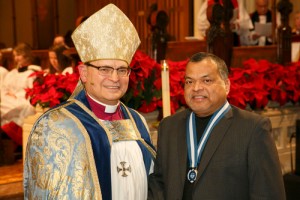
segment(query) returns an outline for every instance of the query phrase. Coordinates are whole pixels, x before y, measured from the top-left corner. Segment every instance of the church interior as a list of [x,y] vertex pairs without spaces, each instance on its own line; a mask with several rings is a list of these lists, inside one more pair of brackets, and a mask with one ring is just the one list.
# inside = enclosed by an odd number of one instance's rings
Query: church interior
[[[221,25],[216,25],[216,29],[223,30],[225,34],[216,36],[216,32],[209,27],[215,26],[212,19],[216,16],[212,11],[214,4],[207,6],[204,12],[206,21],[212,23],[204,32],[201,28],[205,26],[202,20],[201,10],[208,0],[117,0],[76,0],[45,0],[41,1],[33,0],[0,0],[0,26],[4,27],[0,33],[0,65],[9,71],[15,67],[12,50],[19,42],[25,42],[31,45],[39,64],[43,70],[50,68],[48,52],[56,37],[63,36],[65,45],[69,47],[65,52],[73,58],[76,66],[80,60],[70,36],[79,24],[92,14],[109,3],[113,3],[125,13],[135,26],[141,40],[141,44],[138,50],[140,54],[135,57],[137,61],[150,63],[157,67],[164,61],[170,61],[169,65],[175,70],[169,72],[174,76],[184,68],[187,59],[195,53],[208,51],[217,55],[224,59],[229,69],[233,74],[244,67],[253,65],[274,66],[283,70],[293,68],[300,74],[300,0],[268,0],[268,9],[272,15],[270,21],[262,26],[269,35],[265,34],[264,39],[265,44],[261,45],[259,39],[257,44],[252,41],[244,41],[238,28],[231,30],[233,18],[238,19],[246,13],[249,17],[256,9],[254,1],[242,0],[237,0],[239,9],[225,9]],[[283,175],[291,175],[296,171],[298,175],[286,178],[286,184],[287,200],[300,199],[300,86],[297,80],[291,84],[295,88],[293,100],[277,102],[273,99],[266,102],[255,98],[255,103],[240,99],[240,106],[270,118],[273,130],[272,135],[278,150]],[[33,115],[26,118],[22,127],[22,144],[17,147],[13,142],[5,138],[0,138],[0,199],[24,199],[23,184],[23,165],[27,139],[34,122],[46,108],[36,108],[39,115]],[[139,105],[138,109],[145,117],[149,125],[153,141],[156,145],[158,123],[164,116],[165,109],[156,107],[141,107],[137,99],[124,99],[128,104]],[[181,109],[180,98],[173,98],[171,104],[172,108],[168,110],[169,115]],[[237,93],[230,96],[231,100],[248,89],[240,87]],[[145,87],[154,88],[153,79],[149,82],[143,82]],[[245,34],[251,34],[250,28],[246,28]],[[243,15],[240,8],[241,3],[244,8]],[[297,15],[299,26],[297,30],[296,21]],[[145,81],[146,77],[140,77],[140,81]],[[226,2],[231,0],[222,0],[221,2]],[[257,29],[259,25],[251,27]],[[241,23],[235,26],[242,27]],[[160,100],[164,96],[160,94]],[[259,108],[258,103],[263,104]],[[272,42],[267,44],[268,39]],[[262,68],[258,66],[257,71]],[[220,3],[216,0],[215,4]],[[279,77],[279,81],[283,79]]]

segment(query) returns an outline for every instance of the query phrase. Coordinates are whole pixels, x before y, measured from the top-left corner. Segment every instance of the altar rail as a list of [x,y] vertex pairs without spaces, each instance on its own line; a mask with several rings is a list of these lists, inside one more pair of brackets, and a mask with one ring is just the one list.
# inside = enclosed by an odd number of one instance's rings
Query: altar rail
[[283,173],[291,172],[291,152],[293,156],[293,169],[295,169],[295,145],[296,147],[295,138],[290,144],[290,139],[292,134],[296,132],[296,120],[300,120],[300,106],[297,107],[290,107],[279,109],[273,109],[261,112],[257,112],[260,114],[269,117],[271,121],[273,130],[272,135],[277,147],[278,152],[282,170]]

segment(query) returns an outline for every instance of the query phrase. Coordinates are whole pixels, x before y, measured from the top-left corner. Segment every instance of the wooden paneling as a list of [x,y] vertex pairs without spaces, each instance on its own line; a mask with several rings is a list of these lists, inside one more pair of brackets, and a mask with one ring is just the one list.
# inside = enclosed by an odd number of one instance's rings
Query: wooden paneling
[[[5,13],[6,9],[10,11],[12,14],[15,8],[21,8],[16,10],[16,15],[11,16],[9,13],[5,15],[5,20],[0,19],[0,26],[11,28],[7,26],[4,26],[6,21],[10,20],[8,24],[10,26],[16,23],[16,28],[12,31],[13,33],[8,35],[0,34],[0,42],[8,41],[7,46],[11,47],[20,42],[27,42],[32,45],[34,49],[48,49],[51,44],[53,39],[56,34],[65,34],[69,30],[75,28],[75,21],[78,16],[89,16],[91,15],[106,5],[112,3],[119,7],[129,18],[136,28],[141,39],[141,45],[139,49],[147,52],[147,40],[150,33],[150,29],[147,23],[147,16],[149,12],[150,5],[157,3],[158,7],[158,11],[162,10],[166,11],[170,19],[167,29],[168,34],[172,36],[178,41],[184,40],[185,36],[190,35],[189,31],[193,25],[193,21],[190,17],[191,0],[125,0],[71,0],[62,0],[64,1],[71,2],[71,7],[66,7],[67,3],[62,4],[59,0],[24,0],[20,1],[14,0],[0,0],[0,13]],[[63,19],[69,20],[67,29],[61,24]],[[21,2],[28,7],[21,6]],[[15,6],[12,6],[14,2],[16,2]],[[64,15],[69,15],[68,17],[64,17]],[[26,29],[22,30],[24,26]]]
[[168,14],[170,19],[169,24],[167,29],[169,34],[173,36],[178,41],[183,41],[185,37],[190,35],[189,30],[190,26],[194,26],[193,25],[192,19],[189,19],[189,13],[193,11],[189,9],[190,7],[190,1],[186,0],[165,0],[163,1],[158,1],[158,5],[160,9],[165,10]]
[[174,61],[180,61],[185,60],[192,56],[194,54],[198,52],[205,52],[206,50],[206,42],[202,40],[197,40],[193,41],[182,41],[178,42],[172,41],[174,42],[168,42],[166,54],[166,59]]
[[52,43],[54,37],[58,30],[58,24],[56,16],[57,16],[57,1],[55,0],[45,0],[41,1],[37,0],[32,0],[31,3],[32,8],[33,30],[33,48],[38,49],[48,49],[49,47]]
[[129,9],[128,11],[129,6],[127,6],[131,4],[131,1],[115,0],[100,0],[102,1],[96,0],[78,0],[76,1],[77,9],[77,16],[89,16],[110,3],[114,4],[120,8],[124,13],[128,14]]
[[137,30],[138,33],[141,40],[141,44],[139,48],[145,52],[147,52],[147,42],[150,35],[150,28],[147,23],[148,9],[150,5],[149,1],[144,1],[132,0],[127,2],[129,3],[126,5],[126,9],[123,9],[124,12],[128,17],[134,25]]
[[[271,46],[266,46],[262,47],[262,46],[239,47],[234,47],[233,49],[232,58],[231,62],[230,67],[242,67],[244,61],[249,59],[252,58],[257,59],[255,60],[265,59],[271,62],[276,63],[277,61],[277,48],[276,44]],[[196,40],[194,41],[169,42],[166,54],[166,59],[172,60],[175,61],[179,61],[184,60],[190,57],[197,52],[206,51],[206,42],[202,40]]]
[[276,45],[272,45],[270,46],[259,46],[239,47],[234,47],[232,56],[231,65],[233,67],[242,67],[244,61],[249,59],[252,58],[257,60],[264,59],[265,59],[273,63],[276,63],[277,61],[277,47]]
[[182,40],[189,35],[190,26],[192,26],[193,20],[189,19],[190,7],[190,1],[182,0],[163,0],[159,1],[149,0],[130,0],[126,1],[120,0],[110,0],[112,1],[104,0],[101,1],[97,0],[77,0],[77,16],[87,16],[92,14],[109,3],[112,3],[119,7],[128,17],[132,22],[136,28],[141,40],[141,45],[139,49],[147,53],[147,43],[150,34],[150,30],[146,20],[149,12],[150,5],[156,2],[158,6],[158,11],[162,10],[166,11],[169,16],[170,20],[167,29],[168,33],[174,37],[178,41]]

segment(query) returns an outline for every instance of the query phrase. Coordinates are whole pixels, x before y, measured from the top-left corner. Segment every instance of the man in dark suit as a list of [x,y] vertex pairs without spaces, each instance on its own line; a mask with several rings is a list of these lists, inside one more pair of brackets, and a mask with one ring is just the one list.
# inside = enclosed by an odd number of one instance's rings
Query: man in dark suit
[[[251,20],[254,26],[255,26],[255,23],[259,23],[264,24],[273,22],[272,21],[272,13],[270,9],[268,9],[269,3],[269,1],[267,0],[255,0],[255,5],[256,11],[250,14]],[[253,46],[254,45],[263,46],[270,45],[273,43],[272,40],[272,35],[264,36],[266,35],[260,35],[253,29],[250,35],[251,39],[250,40]]]
[[263,199],[274,200],[285,200],[284,186],[276,147],[271,136],[271,124],[268,118],[235,107],[226,102],[230,87],[230,82],[228,78],[228,70],[224,61],[215,55],[207,53],[198,53],[192,56],[186,67],[184,94],[188,109],[163,119],[158,127],[158,146],[154,172],[149,178],[149,184],[148,199],[161,199],[174,200],[178,199],[231,200]]

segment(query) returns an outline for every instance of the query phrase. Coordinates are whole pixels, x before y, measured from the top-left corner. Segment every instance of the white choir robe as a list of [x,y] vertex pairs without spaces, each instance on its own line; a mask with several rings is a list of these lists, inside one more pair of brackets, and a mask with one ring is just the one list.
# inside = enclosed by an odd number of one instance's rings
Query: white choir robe
[[29,99],[26,99],[25,96],[26,93],[25,88],[31,88],[33,84],[34,78],[29,76],[35,71],[32,69],[39,69],[38,66],[29,65],[27,71],[19,73],[17,69],[13,69],[7,73],[3,81],[1,91],[1,125],[8,124],[6,123],[13,122],[17,124],[17,125],[22,126],[25,118],[30,115],[35,114],[35,108],[30,104]]

